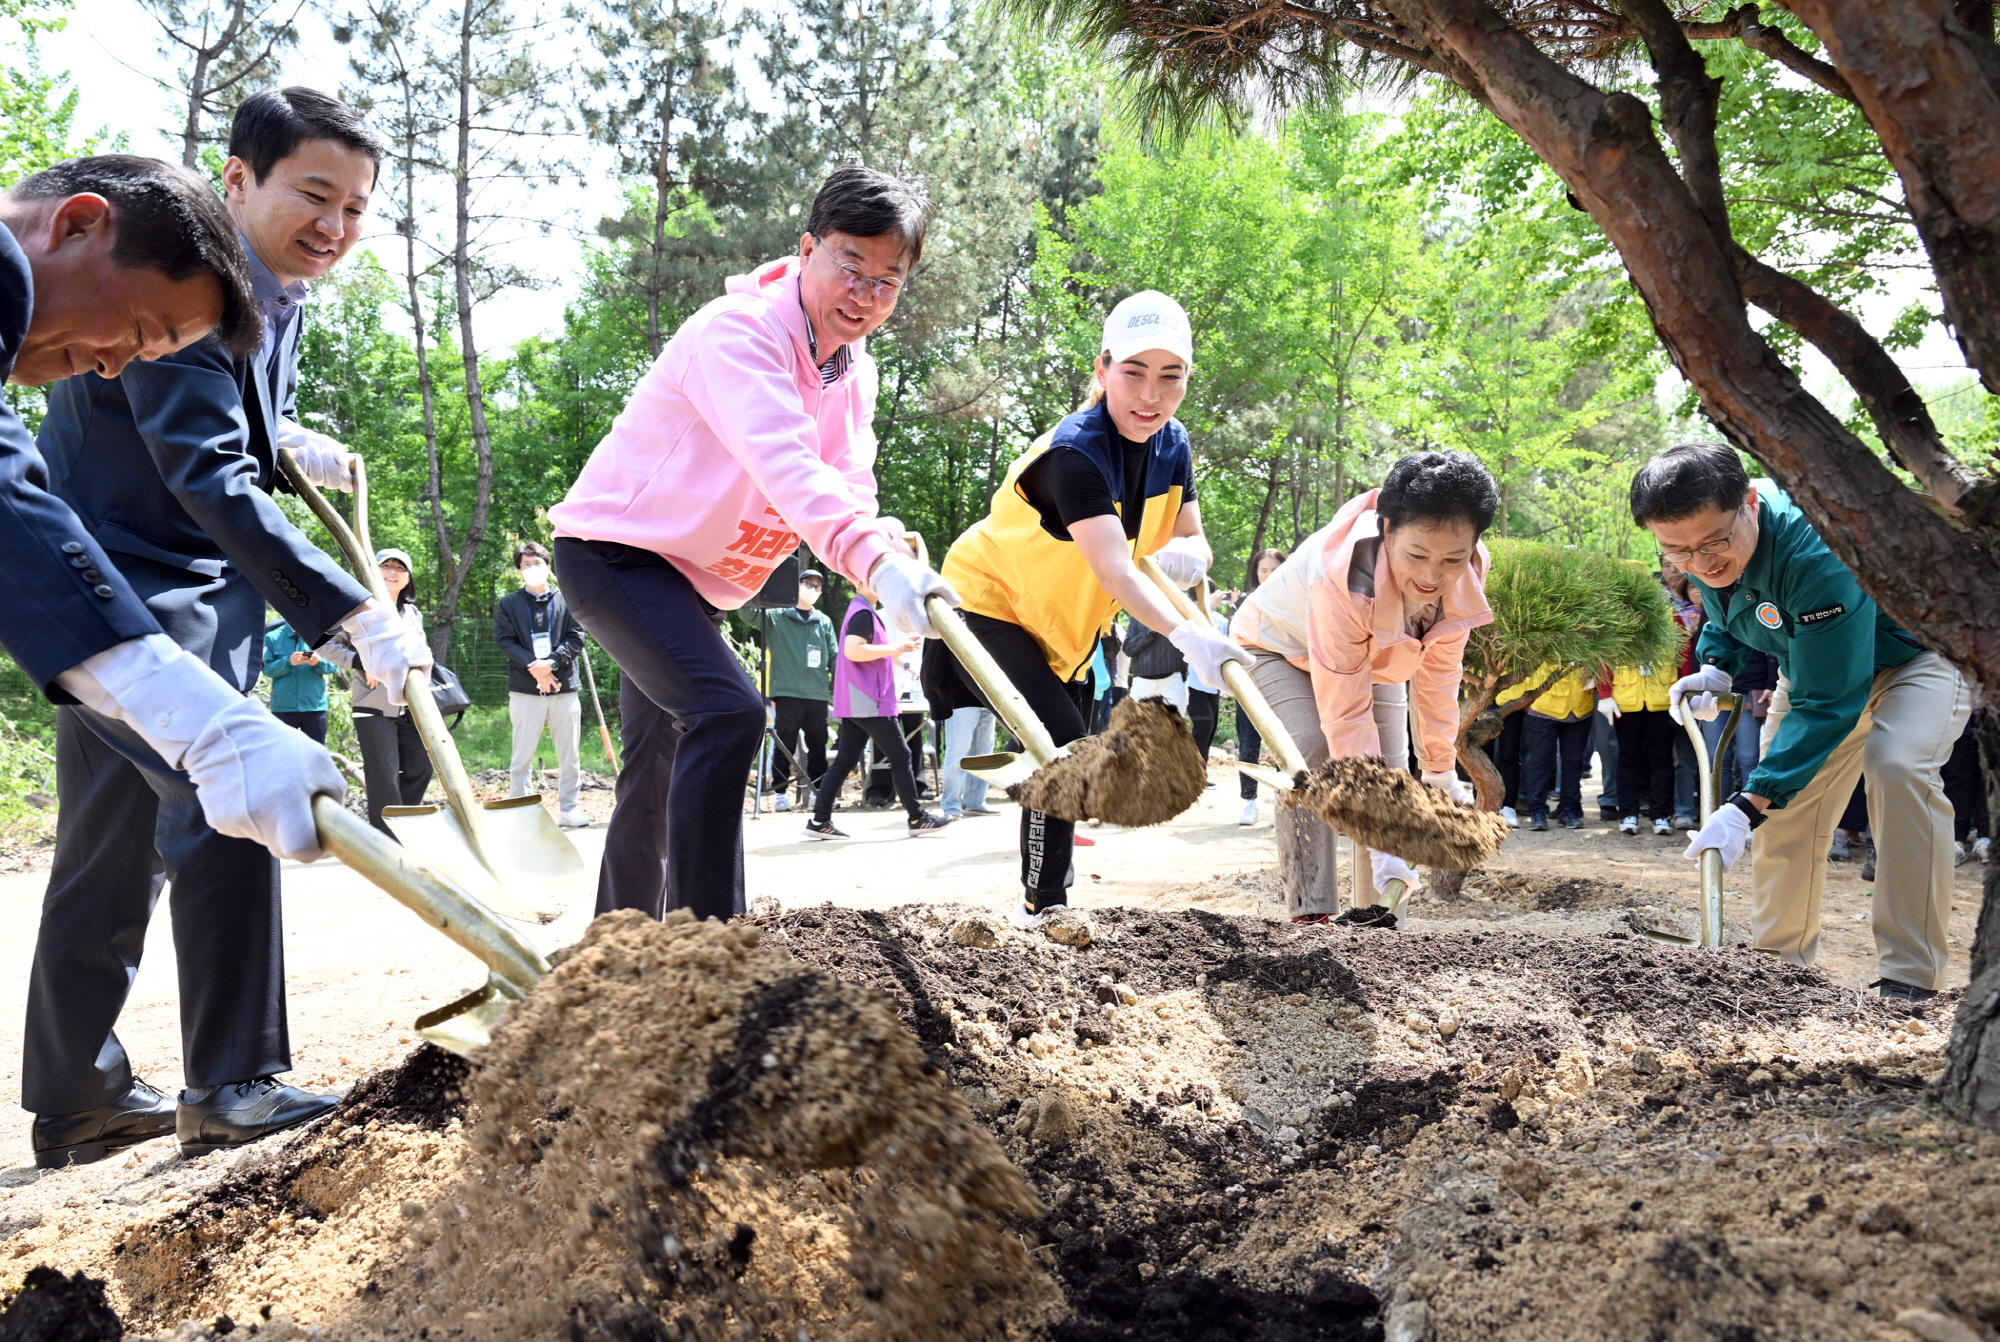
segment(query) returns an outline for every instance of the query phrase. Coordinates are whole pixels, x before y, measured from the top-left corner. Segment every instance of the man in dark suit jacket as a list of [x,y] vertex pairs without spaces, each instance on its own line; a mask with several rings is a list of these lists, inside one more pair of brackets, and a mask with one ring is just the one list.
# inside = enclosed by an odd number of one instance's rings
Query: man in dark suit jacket
[[550,582],[550,556],[539,542],[526,542],[516,548],[514,561],[522,586],[501,599],[496,608],[496,642],[509,659],[508,677],[512,739],[509,796],[520,797],[538,791],[529,778],[544,729],[554,742],[558,763],[558,823],[565,828],[587,827],[590,822],[580,807],[580,742],[582,721],[578,662],[583,650],[583,631],[571,616],[562,595]]
[[[22,423],[0,403],[0,554],[14,583],[12,610],[0,629],[0,642],[55,703],[83,703],[133,735],[154,760],[179,769],[214,827],[307,862],[320,855],[310,805],[317,793],[342,794],[345,786],[323,749],[281,724],[162,634],[158,621],[68,504],[50,492],[46,466]],[[0,197],[0,374],[19,385],[40,385],[87,368],[114,378],[132,361],[157,359],[213,332],[222,348],[254,351],[261,334],[246,258],[232,221],[206,182],[180,167],[134,156],[111,155],[67,161],[18,183]],[[85,1110],[37,1118],[37,1154],[64,1147],[85,1161],[174,1129],[175,1105],[136,1083]]]
[[[267,601],[313,646],[339,626],[351,632],[370,673],[399,687],[409,666],[429,664],[428,649],[290,523],[267,492],[277,485],[275,447],[298,441],[309,472],[330,486],[349,482],[351,466],[336,444],[291,425],[304,281],[324,273],[356,241],[382,149],[349,108],[309,89],[254,94],[237,113],[224,180],[226,210],[244,238],[264,339],[247,358],[207,343],[108,378],[86,373],[55,387],[40,438],[57,490],[118,564],[169,638],[243,694],[256,683]],[[184,1081],[174,1125],[188,1155],[238,1145],[325,1113],[337,1097],[309,1094],[274,1079],[291,1067],[285,1010],[278,863],[269,850],[210,827],[185,774],[169,768],[122,724],[80,704],[59,713],[57,764],[62,823],[32,971],[23,1068],[24,1106],[36,1112],[37,1160],[56,1164],[90,1155],[66,1115],[94,1112],[136,1086],[114,1029],[163,879],[171,878],[183,1027]]]

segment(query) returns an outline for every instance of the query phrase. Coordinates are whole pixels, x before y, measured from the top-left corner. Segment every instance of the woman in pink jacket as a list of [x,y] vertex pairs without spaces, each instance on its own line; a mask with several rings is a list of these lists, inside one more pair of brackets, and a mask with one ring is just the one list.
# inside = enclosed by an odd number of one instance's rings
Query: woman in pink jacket
[[[1463,653],[1470,630],[1493,619],[1483,588],[1489,559],[1479,539],[1497,514],[1500,492],[1487,470],[1470,454],[1430,452],[1407,456],[1394,465],[1380,488],[1351,500],[1245,600],[1230,628],[1236,640],[1252,652],[1251,675],[1312,767],[1330,758],[1380,755],[1396,767],[1407,767],[1413,712],[1423,781],[1469,804],[1471,789],[1456,776],[1455,749]],[[1302,807],[1281,809],[1276,822],[1282,885],[1293,921],[1325,922],[1338,908],[1335,834],[1324,822]],[[1401,858],[1354,846],[1355,905],[1373,904],[1375,891],[1391,879],[1416,880]]]
[[552,517],[556,530],[555,561],[572,613],[620,664],[624,759],[600,877],[597,910],[688,908],[701,918],[742,913],[742,794],[765,721],[763,701],[720,635],[721,613],[742,606],[804,539],[821,561],[873,592],[899,627],[935,637],[922,603],[932,593],[958,604],[948,584],[909,555],[879,520],[873,471],[876,370],[864,339],[888,318],[923,250],[926,206],[912,187],[879,171],[847,166],[829,176],[812,204],[798,253],[727,281],[726,292],[687,320],[660,354]]

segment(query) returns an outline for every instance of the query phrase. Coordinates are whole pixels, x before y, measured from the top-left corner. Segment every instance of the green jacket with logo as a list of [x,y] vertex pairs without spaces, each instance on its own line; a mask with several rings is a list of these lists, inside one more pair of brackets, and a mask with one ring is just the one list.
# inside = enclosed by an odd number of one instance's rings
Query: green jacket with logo
[[1767,798],[1779,809],[1808,785],[1834,749],[1853,731],[1864,709],[1876,674],[1914,659],[1922,649],[1863,593],[1851,571],[1832,553],[1789,497],[1770,480],[1757,480],[1759,537],[1755,553],[1727,598],[1690,574],[1690,581],[1701,589],[1707,621],[1697,643],[1697,658],[1739,675],[1751,648],[1775,655],[1790,685],[1790,708],[1762,761],[1742,789]]
[[832,696],[831,673],[837,644],[831,619],[819,610],[804,611],[794,608],[750,612],[752,625],[764,636],[769,653],[769,684],[765,692],[768,698],[789,697],[829,702]]

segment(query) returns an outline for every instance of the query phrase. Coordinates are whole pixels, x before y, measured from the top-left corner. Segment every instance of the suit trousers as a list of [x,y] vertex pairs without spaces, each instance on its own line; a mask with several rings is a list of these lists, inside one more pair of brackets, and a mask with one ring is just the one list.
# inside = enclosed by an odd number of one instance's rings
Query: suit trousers
[[764,703],[752,680],[721,637],[721,613],[704,601],[684,575],[658,554],[631,546],[557,537],[555,564],[572,612],[622,668],[620,699],[624,756],[600,874],[596,911],[637,908],[657,918],[670,909],[688,908],[699,918],[727,919],[743,912],[743,793],[761,741],[765,720]]
[[[1338,913],[1339,909],[1337,834],[1323,820],[1303,806],[1279,806],[1275,823],[1281,883],[1290,917]],[[1316,768],[1329,758],[1330,750],[1321,727],[1310,675],[1279,655],[1253,648],[1250,675],[1303,755],[1308,768]],[[1406,685],[1375,685],[1373,714],[1384,759],[1395,767],[1403,767],[1409,756],[1409,721]],[[1372,907],[1379,897],[1373,882],[1371,849],[1351,840],[1353,906]]]
[[580,694],[575,691],[551,694],[510,692],[509,700],[512,741],[509,797],[521,797],[540,790],[532,778],[536,755],[545,728],[552,739],[558,762],[558,809],[563,815],[577,810],[581,801],[580,746],[582,718]]
[[[1943,792],[1941,771],[1970,714],[1970,693],[1961,675],[1939,655],[1926,651],[1903,665],[1878,672],[1858,724],[1828,757],[1812,780],[1781,809],[1772,808],[1752,839],[1752,927],[1755,946],[1808,966],[1817,958],[1829,843],[1858,776],[1866,773],[1869,826],[1876,838],[1877,874],[1872,910],[1880,973],[1885,978],[1923,988],[1943,987],[1954,862],[1952,809]],[[1789,712],[1789,687],[1781,683],[1772,700],[1769,721]]]
[[277,858],[257,842],[221,836],[208,826],[188,775],[169,768],[128,727],[85,708],[69,705],[58,711],[57,768],[61,806],[58,838],[31,973],[23,1058],[23,1107],[38,1114],[73,1113],[111,1103],[132,1088],[133,1070],[114,1028],[138,968],[151,914],[167,882],[181,1005],[183,1076],[188,1087],[214,1086],[290,1070]]
[[825,700],[779,696],[773,698],[773,729],[776,741],[783,749],[774,749],[770,768],[772,792],[783,794],[789,785],[793,760],[785,752],[792,751],[804,775],[802,782],[815,789],[827,768],[828,718],[829,703]]

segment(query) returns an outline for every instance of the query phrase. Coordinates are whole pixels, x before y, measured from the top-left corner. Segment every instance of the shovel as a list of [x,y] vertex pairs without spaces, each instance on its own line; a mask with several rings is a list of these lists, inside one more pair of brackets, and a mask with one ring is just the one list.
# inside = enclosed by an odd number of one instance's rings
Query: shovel
[[491,1030],[513,1001],[523,998],[549,971],[547,960],[449,875],[426,865],[409,847],[394,844],[332,797],[316,796],[313,811],[322,848],[410,909],[488,967],[488,984],[451,1004],[418,1018],[416,1029],[423,1038],[462,1056],[469,1056],[489,1041]]
[[[1728,715],[1712,756],[1700,731],[1700,723],[1691,712],[1683,711],[1683,726],[1691,742],[1698,766],[1700,819],[1704,827],[1719,804],[1717,762],[1724,757],[1738,728],[1745,702],[1741,694],[1723,693],[1716,696],[1718,706],[1728,710]],[[1701,898],[1698,938],[1690,938],[1652,929],[1640,929],[1649,940],[1687,947],[1720,948],[1722,941],[1723,868],[1719,849],[1705,849],[1699,855]]]
[[[523,921],[548,924],[565,913],[581,888],[584,870],[580,855],[535,796],[478,804],[455,746],[432,697],[428,672],[413,668],[405,686],[407,705],[445,792],[448,806],[384,806],[383,815],[397,836],[428,868],[443,872],[489,910]],[[291,450],[278,450],[279,463],[302,498],[334,536],[362,584],[386,607],[391,604],[371,550],[301,471]],[[366,481],[364,465],[356,460],[356,521],[366,522]]]

